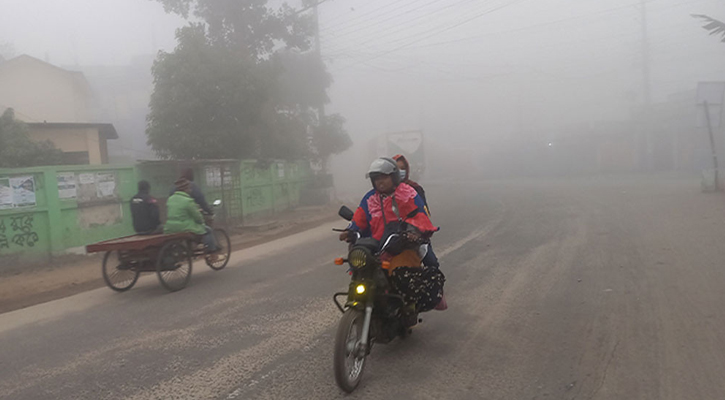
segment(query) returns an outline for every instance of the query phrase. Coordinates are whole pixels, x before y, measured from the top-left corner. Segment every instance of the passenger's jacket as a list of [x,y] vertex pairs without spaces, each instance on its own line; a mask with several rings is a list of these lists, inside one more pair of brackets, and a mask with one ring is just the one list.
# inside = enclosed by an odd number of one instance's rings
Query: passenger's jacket
[[426,212],[430,215],[430,209],[427,200],[426,196],[425,191],[421,185],[414,181],[410,179],[410,166],[409,162],[405,156],[401,155],[397,155],[392,158],[396,161],[401,161],[405,164],[406,168],[405,169],[406,173],[403,182],[409,185],[415,189],[418,194],[422,199],[426,208]]
[[136,233],[141,234],[146,234],[154,231],[161,225],[158,205],[156,199],[148,194],[143,193],[139,193],[131,199],[130,204],[133,226]]
[[[203,211],[208,214],[214,214],[212,209],[207,202],[203,193],[199,187],[195,182],[191,181],[191,193],[190,197],[194,199],[194,200]],[[176,188],[174,186],[170,192],[169,196],[172,196],[176,192]]]
[[189,232],[201,235],[206,233],[203,217],[196,202],[187,192],[177,191],[167,200],[167,220],[164,229],[164,233],[174,233]]
[[[414,188],[404,183],[400,183],[392,196],[382,196],[382,206],[381,202],[381,195],[374,189],[365,195],[355,213],[349,229],[360,232],[364,236],[370,236],[377,240],[382,240],[385,230],[385,225],[398,220],[398,215],[408,223],[414,226],[425,234],[432,234],[440,229],[434,226],[430,220],[425,208],[425,204]],[[393,209],[393,196],[399,210],[397,216]],[[418,213],[411,218],[406,218],[412,211],[417,209]]]

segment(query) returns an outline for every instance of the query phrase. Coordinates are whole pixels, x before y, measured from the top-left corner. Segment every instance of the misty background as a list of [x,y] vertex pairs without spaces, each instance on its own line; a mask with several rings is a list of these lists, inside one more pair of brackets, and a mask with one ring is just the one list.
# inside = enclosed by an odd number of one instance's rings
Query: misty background
[[[693,107],[696,82],[725,80],[725,45],[709,35],[690,14],[704,14],[725,19],[722,0],[611,0],[605,1],[535,0],[326,0],[319,5],[322,56],[334,79],[327,111],[343,115],[355,146],[332,160],[338,189],[365,187],[364,170],[370,161],[368,142],[378,134],[419,128],[425,133],[428,158],[428,178],[514,170],[516,161],[505,153],[537,142],[554,148],[561,134],[599,123],[615,124],[631,119],[645,102],[643,68],[649,50],[651,102],[655,104],[675,100],[679,107]],[[108,144],[113,161],[154,158],[153,152],[146,146],[145,119],[153,86],[150,68],[158,51],[172,51],[176,45],[175,30],[187,23],[177,16],[165,13],[161,4],[150,0],[5,0],[0,3],[0,44],[6,58],[23,53],[86,75],[97,97],[96,115],[116,125],[120,138]],[[644,45],[643,20],[646,15],[647,49]],[[526,154],[538,154],[547,148],[539,147]],[[288,1],[292,7],[301,8],[300,2]],[[281,5],[282,1],[270,1],[270,6]]]

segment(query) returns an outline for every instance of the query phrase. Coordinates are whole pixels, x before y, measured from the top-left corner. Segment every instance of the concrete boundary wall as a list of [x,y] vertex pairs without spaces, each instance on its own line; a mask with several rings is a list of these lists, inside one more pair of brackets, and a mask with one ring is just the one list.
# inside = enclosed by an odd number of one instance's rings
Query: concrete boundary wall
[[[132,229],[128,200],[135,192],[135,170],[133,166],[92,165],[84,166],[41,167],[18,169],[0,169],[0,257],[27,258],[80,251],[88,243],[128,234]],[[17,187],[9,184],[22,183],[26,188]]]
[[220,223],[238,225],[294,208],[300,204],[303,190],[314,181],[314,175],[307,162],[239,160],[201,160],[192,162],[172,161],[149,161],[130,166],[98,165],[40,167],[17,169],[0,169],[0,263],[43,258],[66,253],[83,253],[86,244],[133,234],[129,200],[136,192],[136,185],[139,180],[148,180],[152,186],[152,194],[160,200],[163,216],[165,212],[165,201],[175,181],[183,168],[190,167],[195,170],[195,178],[210,203],[215,199],[222,199],[223,207],[219,211]]

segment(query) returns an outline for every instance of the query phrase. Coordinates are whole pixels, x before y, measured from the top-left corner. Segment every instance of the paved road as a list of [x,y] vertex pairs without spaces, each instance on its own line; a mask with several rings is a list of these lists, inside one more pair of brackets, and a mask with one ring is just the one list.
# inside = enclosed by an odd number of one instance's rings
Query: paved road
[[[429,187],[435,222],[444,228],[434,241],[447,275],[448,312],[431,312],[409,340],[375,347],[361,387],[349,398],[384,399],[725,399],[725,312],[725,245],[725,197],[700,194],[697,182],[669,179],[584,181],[529,181],[434,185]],[[330,261],[344,250],[329,230],[335,224],[328,225],[236,254],[227,270],[215,273],[200,265],[187,289],[168,295],[151,276],[128,293],[118,294],[102,289],[0,316],[0,398],[15,399],[291,399],[329,399],[343,397],[332,377],[332,338],[339,315],[330,300],[331,293],[346,287],[348,276]]]

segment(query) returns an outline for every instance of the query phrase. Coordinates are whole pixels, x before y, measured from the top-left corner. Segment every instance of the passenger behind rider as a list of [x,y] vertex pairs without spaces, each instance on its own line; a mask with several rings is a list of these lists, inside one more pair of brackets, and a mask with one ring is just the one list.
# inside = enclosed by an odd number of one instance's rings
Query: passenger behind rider
[[[428,205],[424,189],[420,184],[410,179],[410,166],[408,161],[403,155],[399,154],[393,157],[396,162],[399,169],[402,182],[414,188],[423,201],[425,210],[430,218],[430,209]],[[434,252],[431,244],[429,242],[428,246],[428,250],[423,260],[424,265],[439,268],[440,264]]]
[[184,177],[175,182],[175,192],[167,199],[167,219],[164,229],[164,233],[170,234],[186,232],[190,232],[202,236],[202,242],[206,247],[209,254],[219,250],[212,229],[204,224],[204,218],[191,194],[193,190],[190,181]]
[[410,165],[408,161],[404,155],[400,154],[393,156],[394,161],[395,160],[400,171],[401,178],[403,183],[405,183],[414,188],[423,201],[427,212],[430,216],[430,213],[425,191],[422,186],[418,183],[410,179]]
[[[350,240],[350,232],[357,232],[364,236],[370,237],[383,242],[389,224],[403,219],[418,230],[420,235],[425,238],[429,237],[438,230],[431,222],[425,210],[424,202],[413,187],[403,183],[396,162],[388,158],[379,158],[372,163],[367,175],[374,187],[362,199],[346,232],[340,234],[340,241]],[[445,278],[438,268],[431,268],[424,266],[399,267],[391,272],[391,280],[416,300],[421,311],[426,311],[438,305],[442,299],[442,288]]]
[[[213,215],[213,210],[206,201],[205,197],[203,193],[199,187],[194,181],[194,172],[192,168],[187,168],[182,171],[181,178],[184,178],[188,180],[190,184],[190,196],[197,204],[201,208],[202,212],[209,215]],[[169,196],[173,195],[176,190],[176,187],[172,187]]]
[[149,235],[163,232],[163,225],[161,224],[158,204],[156,199],[150,195],[150,185],[147,181],[143,180],[138,183],[138,193],[131,199],[130,204],[133,226],[136,233],[142,235]]

